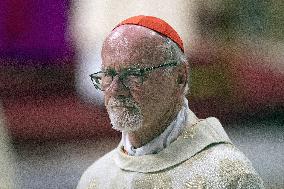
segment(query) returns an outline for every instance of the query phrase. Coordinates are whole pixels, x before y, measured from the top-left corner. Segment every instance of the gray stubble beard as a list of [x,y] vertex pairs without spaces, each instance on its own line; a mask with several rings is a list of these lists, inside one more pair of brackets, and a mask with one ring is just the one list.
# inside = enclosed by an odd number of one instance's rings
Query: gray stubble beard
[[[115,99],[111,99],[106,107],[108,112],[109,116],[112,126],[112,128],[121,132],[127,132],[136,131],[140,128],[142,127],[144,118],[142,114],[141,109],[137,104],[130,99],[126,99],[123,103],[120,101]],[[119,106],[120,107],[115,107],[115,106]],[[131,108],[128,107],[131,106]]]

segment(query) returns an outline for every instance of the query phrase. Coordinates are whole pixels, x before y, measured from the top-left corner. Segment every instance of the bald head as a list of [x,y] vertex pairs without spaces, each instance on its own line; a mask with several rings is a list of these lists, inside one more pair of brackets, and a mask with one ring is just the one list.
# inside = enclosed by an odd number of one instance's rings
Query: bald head
[[[103,46],[102,51],[102,58],[103,62],[108,62],[108,64],[112,64],[113,66],[118,65],[122,66],[122,64],[126,66],[130,65],[141,66],[149,66],[158,65],[165,62],[169,56],[166,44],[167,44],[167,38],[150,29],[141,26],[131,25],[122,25],[114,30],[106,39]],[[118,63],[117,57],[120,61]]]

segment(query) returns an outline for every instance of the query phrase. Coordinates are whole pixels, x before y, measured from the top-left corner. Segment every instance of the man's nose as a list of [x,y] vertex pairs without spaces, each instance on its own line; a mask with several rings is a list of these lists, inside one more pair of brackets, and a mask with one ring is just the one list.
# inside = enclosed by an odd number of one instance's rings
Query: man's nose
[[108,95],[115,97],[119,96],[123,96],[128,97],[130,94],[130,92],[128,88],[124,85],[122,81],[119,77],[118,75],[116,76],[115,76],[112,82],[108,88],[105,92],[109,94]]

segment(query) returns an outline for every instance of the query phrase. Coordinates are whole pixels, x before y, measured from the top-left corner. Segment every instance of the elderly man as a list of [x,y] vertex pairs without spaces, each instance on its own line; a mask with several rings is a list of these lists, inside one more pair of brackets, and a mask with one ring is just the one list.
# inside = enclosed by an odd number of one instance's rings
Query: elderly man
[[102,50],[102,71],[92,74],[91,78],[96,88],[105,92],[105,103],[113,128],[122,132],[122,139],[118,147],[101,158],[88,168],[80,179],[77,189],[114,188],[141,188],[145,189],[156,188],[210,188],[214,189],[221,188],[263,188],[263,182],[253,168],[250,161],[232,143],[216,118],[198,119],[189,108],[185,95],[187,91],[188,71],[188,64],[184,52],[182,41],[174,29],[161,19],[149,16],[136,16],[125,20],[117,26],[105,40]]

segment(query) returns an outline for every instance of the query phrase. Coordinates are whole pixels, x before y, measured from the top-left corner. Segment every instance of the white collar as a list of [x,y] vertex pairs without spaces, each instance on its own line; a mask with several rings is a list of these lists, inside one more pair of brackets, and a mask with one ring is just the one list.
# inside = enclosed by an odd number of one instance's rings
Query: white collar
[[172,121],[170,125],[166,128],[164,132],[154,139],[148,143],[141,147],[135,149],[131,144],[128,137],[128,133],[126,132],[122,132],[122,144],[129,155],[134,156],[138,156],[157,153],[165,148],[179,136],[184,128],[189,122],[194,121],[198,118],[193,118],[193,121],[192,119],[188,117],[190,111],[188,106],[188,102],[186,98],[184,98],[184,103],[175,120]]

